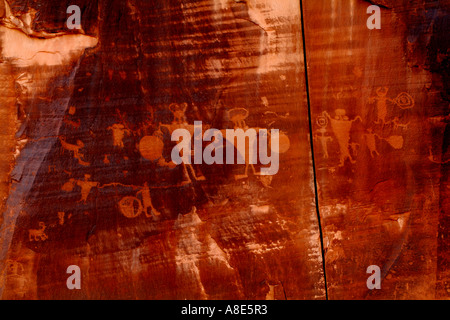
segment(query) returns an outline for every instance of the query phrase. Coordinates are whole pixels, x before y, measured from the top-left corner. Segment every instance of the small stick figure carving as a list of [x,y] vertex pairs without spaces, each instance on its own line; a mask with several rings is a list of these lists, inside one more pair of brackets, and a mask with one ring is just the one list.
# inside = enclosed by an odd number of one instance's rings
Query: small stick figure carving
[[387,98],[387,94],[389,90],[387,87],[381,87],[376,90],[377,97],[372,97],[369,99],[369,103],[373,103],[376,102],[377,112],[377,121],[374,122],[377,124],[385,124],[387,115],[387,102],[395,103],[394,102],[394,100]]
[[320,134],[315,134],[313,138],[315,140],[320,142],[324,156],[324,159],[329,159],[328,146],[328,142],[332,142],[333,140],[334,139],[330,136],[328,136],[326,135],[327,131],[325,127],[323,127],[319,129],[316,131]]
[[376,134],[374,134],[372,129],[367,129],[367,133],[365,134],[364,135],[367,146],[369,148],[370,154],[372,158],[375,158],[375,156],[379,156],[380,155],[378,151],[377,152],[376,142],[376,138],[377,136],[380,140],[381,138]]
[[[233,122],[234,127],[235,131],[237,129],[241,129],[246,130],[250,128],[247,125],[245,120],[248,118],[249,114],[248,110],[243,108],[236,108],[229,111],[230,120]],[[247,157],[245,157],[245,170],[243,175],[237,175],[235,176],[235,180],[239,180],[243,179],[248,178],[248,170],[250,166],[255,177],[258,174],[253,164],[250,163],[250,159]],[[234,140],[232,143],[234,144]]]
[[369,98],[369,103],[376,103],[377,111],[377,121],[375,121],[375,124],[382,124],[382,125],[386,124],[386,118],[388,114],[387,103],[389,102],[398,106],[399,108],[404,110],[413,108],[415,106],[415,102],[413,98],[408,94],[404,92],[400,93],[395,99],[391,99],[387,97],[389,89],[386,87],[379,87],[376,91],[377,96]]

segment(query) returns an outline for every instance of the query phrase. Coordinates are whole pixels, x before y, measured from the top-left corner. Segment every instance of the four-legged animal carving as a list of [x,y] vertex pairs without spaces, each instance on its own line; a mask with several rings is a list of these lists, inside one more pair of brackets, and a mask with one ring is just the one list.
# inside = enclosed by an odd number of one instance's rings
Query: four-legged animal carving
[[44,241],[48,239],[48,237],[45,233],[46,226],[45,225],[43,222],[39,222],[40,229],[30,229],[29,232],[29,241]]

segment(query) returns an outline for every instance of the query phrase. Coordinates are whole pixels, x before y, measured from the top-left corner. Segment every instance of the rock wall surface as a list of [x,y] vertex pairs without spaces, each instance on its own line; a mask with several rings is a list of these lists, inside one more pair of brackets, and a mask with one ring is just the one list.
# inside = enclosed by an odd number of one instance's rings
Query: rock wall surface
[[[0,293],[1,299],[444,299],[449,297],[448,186],[449,38],[448,2],[409,1],[261,0],[234,1],[230,0],[107,0],[45,1],[9,0],[0,5],[0,102],[1,141],[0,146]],[[279,129],[279,169],[277,175],[262,175],[264,164],[176,164],[171,161],[172,133],[180,128],[195,133],[194,121],[202,121],[204,129]],[[367,7],[373,3],[381,5],[382,30],[367,29]],[[366,268],[372,265],[381,266],[382,290],[368,290]],[[66,269],[73,265],[81,267],[82,289],[68,290]],[[81,29],[67,29],[68,6],[77,5],[81,10]],[[223,149],[235,143],[226,140]]]
[[[445,121],[449,111],[448,86],[448,2],[374,1],[382,6],[380,30],[369,31],[366,26],[367,16],[360,14],[367,11],[368,2],[362,1],[304,1],[304,8],[312,116],[316,144],[315,148],[320,211],[324,236],[327,283],[330,297],[342,299],[380,298],[387,299],[429,299],[449,297],[448,270],[448,192],[448,134]],[[364,285],[368,277],[360,271],[371,265],[381,266],[384,290],[368,290]]]

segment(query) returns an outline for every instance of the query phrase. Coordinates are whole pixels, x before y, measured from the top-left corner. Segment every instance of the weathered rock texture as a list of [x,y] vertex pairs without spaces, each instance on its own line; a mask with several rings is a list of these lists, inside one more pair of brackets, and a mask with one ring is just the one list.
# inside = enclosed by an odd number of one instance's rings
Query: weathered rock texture
[[[448,163],[448,134],[443,134],[446,126],[442,121],[449,111],[448,86],[448,37],[449,23],[448,6],[435,2],[383,1],[381,30],[368,31],[364,14],[369,3],[362,1],[324,1],[305,1],[304,9],[313,126],[316,140],[315,149],[320,214],[323,228],[327,283],[330,298],[349,298],[428,299],[449,297],[450,289],[448,279],[448,205],[446,201],[449,192],[446,168]],[[370,265],[378,265],[382,268],[383,290],[368,291],[364,284],[368,277],[360,271]]]
[[[305,0],[302,7],[298,0],[172,0],[168,1],[120,0],[34,1],[12,0],[0,7],[1,60],[0,64],[1,98],[0,190],[2,216],[0,222],[0,298],[5,299],[348,299],[418,298],[444,299],[449,296],[448,185],[449,39],[448,5],[441,3],[382,1],[382,30],[366,29],[368,1]],[[279,129],[281,133],[280,170],[274,177],[259,176],[261,165],[171,165],[170,153],[174,144],[170,133],[177,128],[191,128],[195,120],[220,130],[239,127]],[[368,291],[366,268],[373,264],[382,267],[382,290]],[[82,9],[82,30],[68,30],[66,8],[74,3]],[[67,267],[78,264],[82,272],[82,290],[67,290]]]

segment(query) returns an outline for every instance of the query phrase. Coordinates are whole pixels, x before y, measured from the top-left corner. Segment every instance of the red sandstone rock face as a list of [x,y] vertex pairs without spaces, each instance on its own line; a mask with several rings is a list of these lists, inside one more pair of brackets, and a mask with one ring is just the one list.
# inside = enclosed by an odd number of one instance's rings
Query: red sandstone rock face
[[[440,47],[436,40],[443,36],[439,33],[448,28],[448,16],[444,8],[432,5],[385,3],[388,9],[382,10],[382,30],[368,33],[362,13],[367,7],[367,3],[360,1],[349,1],[344,4],[330,6],[328,1],[305,2],[306,48],[309,59],[311,100],[313,127],[316,132],[316,168],[319,190],[319,206],[324,236],[327,283],[330,298],[387,298],[391,299],[448,297],[449,288],[445,281],[448,267],[448,251],[446,247],[445,213],[448,208],[441,201],[449,197],[445,174],[439,174],[439,168],[445,167],[447,142],[442,141],[445,124],[439,121],[439,116],[448,114],[448,97],[442,87],[442,77],[430,71],[430,64],[448,61],[447,46]],[[367,277],[360,271],[369,265],[382,266],[383,290],[367,291],[363,284]],[[433,69],[448,75],[444,63]]]
[[[71,3],[51,1],[29,3],[17,0],[4,4],[0,29],[2,60],[0,66],[2,139],[0,165],[2,205],[0,275],[0,296],[4,299],[328,299],[448,298],[448,136],[446,123],[448,112],[448,7],[383,1],[381,30],[366,29],[368,1],[302,1],[282,1],[252,0],[239,2],[224,0],[180,1],[76,1],[82,12],[82,30],[68,30],[66,9]],[[192,129],[195,120],[218,130],[238,128],[280,129],[280,168],[275,176],[260,176],[261,165],[173,165],[171,133],[178,128]],[[377,264],[382,270],[382,290],[368,290],[366,268]],[[82,276],[81,290],[67,290],[68,266],[79,265]]]

